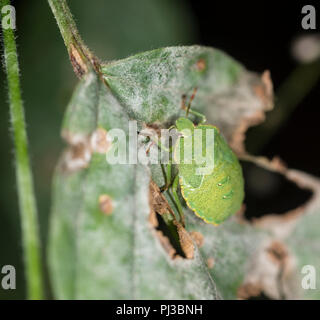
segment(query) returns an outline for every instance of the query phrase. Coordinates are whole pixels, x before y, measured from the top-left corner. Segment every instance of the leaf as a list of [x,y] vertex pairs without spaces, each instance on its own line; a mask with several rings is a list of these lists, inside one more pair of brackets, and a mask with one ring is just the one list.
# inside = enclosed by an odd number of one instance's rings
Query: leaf
[[[220,297],[205,260],[191,236],[183,227],[176,223],[167,226],[187,259],[177,255],[175,246],[158,227],[155,212],[150,205],[149,196],[150,170],[143,165],[109,165],[105,159],[106,145],[99,145],[99,136],[107,135],[111,129],[120,128],[128,134],[128,119],[135,119],[144,122],[165,125],[178,117],[182,112],[180,107],[182,95],[190,93],[197,86],[198,91],[194,104],[198,110],[204,110],[212,99],[235,89],[241,79],[247,75],[247,71],[230,57],[215,49],[194,46],[165,48],[144,53],[102,66],[107,87],[95,74],[88,74],[78,85],[67,109],[62,134],[69,145],[58,166],[54,181],[53,205],[49,253],[51,274],[56,297],[65,299],[100,298],[108,299],[151,298],[158,299],[163,298],[176,299],[180,298],[215,299]],[[157,178],[153,173],[153,179],[161,185],[164,176]],[[167,222],[166,215],[162,212],[162,218]],[[161,205],[167,201],[163,197]]]
[[[55,295],[61,299],[159,299],[165,297],[169,299],[215,299],[219,297],[214,283],[198,250],[194,249],[194,258],[190,260],[180,258],[172,259],[161,244],[158,233],[150,222],[149,191],[150,174],[147,167],[140,165],[111,165],[106,162],[105,154],[93,151],[89,159],[88,155],[92,150],[88,133],[93,129],[92,124],[93,114],[96,118],[95,127],[108,131],[115,127],[128,131],[128,118],[105,84],[99,84],[95,75],[89,74],[78,86],[68,108],[63,131],[71,146],[64,155],[57,169],[54,184],[54,202],[52,216],[49,255],[49,262]],[[101,203],[102,195],[111,202],[112,212],[105,212]],[[82,113],[82,105],[85,109]]]
[[198,91],[193,105],[199,110],[205,110],[208,102],[214,96],[227,91],[234,85],[245,70],[241,65],[225,54],[216,49],[196,46],[188,47],[175,47],[163,48],[138,54],[129,58],[109,63],[101,67],[107,84],[125,109],[130,117],[148,123],[164,123],[174,119],[181,111],[181,97],[185,94],[191,94],[193,89],[197,87]]
[[160,124],[172,123],[178,114],[184,115],[181,109],[181,99],[183,95],[191,95],[194,89],[198,89],[192,105],[193,109],[206,113],[209,123],[216,125],[222,132],[232,148],[239,153],[245,152],[243,144],[246,130],[251,126],[256,125],[263,121],[265,117],[264,112],[273,109],[273,89],[269,71],[265,71],[261,77],[254,73],[248,71],[239,63],[229,56],[217,49],[199,46],[191,46],[187,47],[171,47],[158,49],[138,54],[128,58],[103,65],[102,70],[106,82],[131,118],[149,123],[156,122]]
[[[320,217],[319,188],[320,185],[318,181],[317,204],[314,203],[312,207],[309,206],[308,210],[301,216],[294,229],[288,238],[287,241],[289,247],[295,256],[296,268],[300,273],[298,277],[301,279],[308,274],[302,274],[303,266],[312,266],[316,273],[319,269],[320,261],[320,250],[318,238],[319,234]],[[303,290],[299,287],[300,298],[319,300],[320,296],[319,290],[310,289],[308,290]],[[315,287],[319,289],[320,282],[319,277],[316,277]]]
[[232,218],[227,221],[213,230],[208,224],[203,223],[197,219],[196,220],[189,211],[187,227],[189,232],[199,232],[203,237],[203,246],[200,248],[204,258],[209,266],[210,273],[215,280],[218,289],[224,299],[234,299],[238,298],[238,290],[241,286],[247,272],[248,262],[254,253],[268,237],[267,233],[256,230],[247,224],[241,224],[236,219]]
[[[211,272],[214,279],[224,279],[216,284],[223,297],[236,298],[249,298],[264,295],[272,299],[318,299],[320,295],[314,290],[304,290],[301,284],[304,276],[301,272],[303,266],[310,265],[316,268],[319,264],[319,254],[320,250],[316,238],[316,229],[319,224],[320,210],[320,180],[297,170],[289,169],[276,158],[272,161],[261,157],[255,157],[247,155],[241,158],[267,171],[279,173],[286,179],[300,188],[311,191],[312,196],[307,202],[281,215],[277,215],[272,212],[255,220],[250,224],[240,216],[235,217],[221,226],[220,234],[214,239],[210,240],[213,245],[203,249],[205,256],[210,256],[215,258],[216,263]],[[224,264],[227,258],[214,243],[220,243],[222,238],[226,242],[221,246],[232,253],[229,263]],[[227,273],[234,275],[233,279],[227,278]],[[235,263],[238,267],[236,272],[232,269]],[[202,228],[197,226],[198,231]]]
[[[55,296],[61,299],[224,299],[248,298],[264,294],[271,298],[317,297],[317,293],[301,291],[300,267],[310,262],[317,266],[319,252],[315,239],[319,216],[319,181],[302,173],[288,169],[277,162],[247,155],[244,146],[245,132],[248,127],[263,121],[265,111],[272,108],[272,86],[269,73],[265,72],[262,77],[250,72],[231,58],[216,49],[193,46],[158,49],[104,65],[102,69],[105,84],[94,74],[88,74],[77,87],[67,110],[63,127],[63,136],[69,145],[59,163],[54,180],[53,205],[50,236],[49,263]],[[167,192],[160,193],[158,187],[164,185],[164,177],[159,165],[109,165],[105,158],[111,145],[101,142],[115,127],[124,130],[128,139],[129,120],[136,119],[140,129],[148,125],[156,129],[168,127],[182,112],[180,107],[182,95],[190,95],[196,86],[198,91],[192,107],[200,111],[205,111],[210,123],[218,126],[229,143],[242,159],[271,172],[277,172],[297,184],[314,192],[314,198],[305,205],[282,216],[269,215],[250,223],[239,213],[218,227],[206,224],[185,207],[186,230],[172,216],[176,209]]]

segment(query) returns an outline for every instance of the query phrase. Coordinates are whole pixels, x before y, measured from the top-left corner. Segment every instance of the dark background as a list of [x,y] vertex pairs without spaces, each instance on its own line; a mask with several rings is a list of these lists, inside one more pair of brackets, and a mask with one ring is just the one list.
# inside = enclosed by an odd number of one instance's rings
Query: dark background
[[[93,1],[77,0],[70,0],[69,4],[85,41],[92,50],[102,59],[108,60],[122,58],[135,53],[163,46],[199,44],[220,48],[245,65],[249,70],[260,72],[270,70],[276,93],[278,89],[299,64],[291,55],[291,44],[297,35],[314,33],[301,29],[302,5],[313,4],[309,1],[246,1],[146,0],[97,0]],[[29,0],[27,1],[14,1],[17,13],[17,40],[30,148],[40,220],[42,241],[44,249],[47,241],[48,218],[50,209],[50,187],[53,170],[63,146],[59,133],[64,110],[77,80],[70,66],[63,42],[49,7],[46,1]],[[271,135],[255,128],[249,130],[247,142],[248,151],[254,154],[266,155],[271,158],[277,154],[292,168],[296,168],[320,177],[320,157],[318,141],[320,88],[319,77],[317,82],[276,131]],[[5,79],[2,70],[0,76],[0,170],[1,174],[0,187],[0,268],[6,264],[15,265],[17,272],[17,290],[11,292],[0,289],[0,299],[7,298],[21,299],[25,297],[20,231],[13,158],[13,148],[10,130]],[[246,173],[251,184],[271,182],[269,189],[279,190],[273,186],[283,183],[276,177],[256,180],[250,167]],[[279,213],[285,211],[287,203],[284,199],[293,197],[293,191],[288,187],[284,192],[281,202],[278,198]],[[275,194],[263,194],[264,202],[257,204],[265,208]],[[299,202],[304,202],[306,195],[298,192],[294,197]],[[263,145],[259,145],[261,134],[268,134],[268,138]],[[320,1],[315,6],[320,20]],[[285,101],[278,101],[276,96],[276,105],[281,105]],[[299,85],[304,86],[303,76]],[[253,190],[247,187],[248,195]],[[320,22],[318,22],[318,33],[320,33]]]

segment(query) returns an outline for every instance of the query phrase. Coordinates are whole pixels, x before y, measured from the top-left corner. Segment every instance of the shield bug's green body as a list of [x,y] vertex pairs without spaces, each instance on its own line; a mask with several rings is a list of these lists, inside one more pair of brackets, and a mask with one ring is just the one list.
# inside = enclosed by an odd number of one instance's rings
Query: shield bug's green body
[[[217,225],[219,224],[240,209],[244,196],[244,185],[241,167],[237,158],[220,134],[218,129],[214,126],[201,124],[196,127],[188,118],[179,118],[176,122],[175,126],[180,135],[173,149],[173,158],[178,168],[179,183],[181,188],[181,193],[189,208],[193,210],[196,214],[206,222]],[[192,151],[187,154],[186,148]],[[202,158],[202,163],[196,160]],[[210,139],[209,132],[213,138],[214,139]]]
[[[174,128],[178,131],[179,137],[175,144],[171,148],[172,156],[172,160],[167,167],[166,174],[166,184],[163,189],[164,190],[171,188],[176,206],[181,218],[182,225],[184,223],[184,217],[182,208],[177,191],[179,184],[181,188],[181,193],[188,207],[197,215],[206,222],[211,224],[218,225],[240,209],[244,198],[244,183],[241,166],[236,156],[221,135],[218,128],[214,126],[204,124],[206,120],[205,116],[189,108],[195,94],[194,91],[187,108],[184,103],[185,98],[183,97],[182,109],[186,110],[186,117],[182,117],[176,120]],[[194,123],[187,118],[189,112],[202,119],[199,125],[194,125]],[[178,172],[173,181],[171,176],[172,170],[172,161],[176,165]]]

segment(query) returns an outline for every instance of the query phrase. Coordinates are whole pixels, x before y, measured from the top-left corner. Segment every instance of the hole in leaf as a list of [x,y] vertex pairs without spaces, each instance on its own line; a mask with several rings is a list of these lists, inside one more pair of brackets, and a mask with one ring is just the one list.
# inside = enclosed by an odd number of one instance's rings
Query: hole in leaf
[[285,178],[282,174],[270,171],[251,163],[242,161],[242,165],[245,182],[245,198],[244,202],[246,206],[245,217],[250,220],[253,218],[258,218],[268,214],[284,214],[305,204],[312,197],[312,192],[308,190],[300,188],[293,182]]
[[182,249],[179,239],[177,228],[174,224],[173,220],[169,220],[166,222],[160,214],[156,213],[156,217],[158,222],[158,227],[157,225],[156,230],[161,231],[164,237],[166,237],[169,241],[172,247],[174,248],[175,252],[174,259],[177,255],[183,258],[186,258],[185,254]]

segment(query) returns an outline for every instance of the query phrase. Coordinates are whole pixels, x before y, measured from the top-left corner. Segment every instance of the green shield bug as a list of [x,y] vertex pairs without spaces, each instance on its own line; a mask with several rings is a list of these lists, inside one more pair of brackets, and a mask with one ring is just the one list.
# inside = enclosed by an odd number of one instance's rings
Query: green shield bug
[[[180,185],[182,195],[188,207],[198,216],[206,222],[211,224],[218,225],[240,209],[244,196],[244,183],[241,166],[236,156],[222,137],[217,127],[204,124],[205,120],[204,116],[190,109],[190,103],[194,96],[194,93],[190,100],[188,107],[184,107],[186,110],[186,117],[182,117],[176,120],[175,125],[169,129],[175,128],[180,135],[171,150],[172,160],[167,166],[166,175],[166,184],[162,190],[170,188],[173,194],[173,198],[181,218],[181,221],[184,225],[184,218],[181,204],[177,192],[178,186]],[[189,113],[192,113],[203,119],[197,126],[187,118]],[[171,176],[173,162],[177,166],[178,172],[172,182]]]

